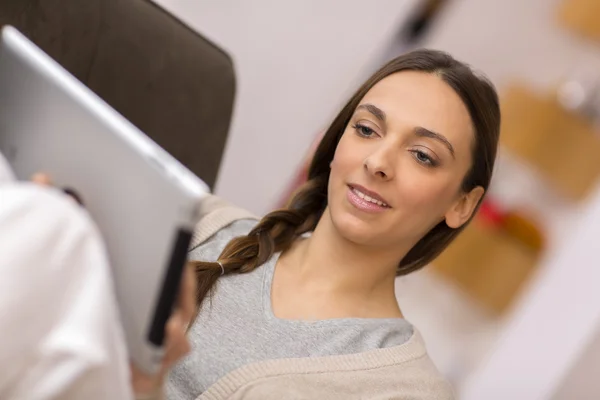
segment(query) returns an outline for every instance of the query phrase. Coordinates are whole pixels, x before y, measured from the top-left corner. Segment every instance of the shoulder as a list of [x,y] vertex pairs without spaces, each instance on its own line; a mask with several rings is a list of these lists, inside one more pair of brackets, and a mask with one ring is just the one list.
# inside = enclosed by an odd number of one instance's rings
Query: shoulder
[[234,238],[248,234],[253,227],[258,223],[259,218],[250,212],[244,209],[234,205],[219,197],[214,195],[209,195],[202,200],[201,209],[203,216],[195,228],[189,250],[189,260],[208,261],[216,260],[226,244]]
[[211,261],[216,260],[226,245],[234,238],[246,235],[251,231],[258,222],[256,219],[240,219],[234,221],[213,233],[213,234],[190,250],[188,257],[190,260],[207,261]]
[[[439,400],[452,400],[456,399],[454,390],[447,378],[442,375],[428,354],[423,340],[419,332],[415,329],[413,336],[406,345],[398,346],[399,352],[405,355],[411,354],[400,362],[391,365],[383,370],[387,370],[387,377],[391,386],[397,386],[404,396],[410,392],[410,398],[418,399]],[[398,376],[402,376],[401,383],[398,379]]]
[[402,366],[402,372],[405,376],[405,381],[402,388],[403,395],[408,390],[412,392],[410,398],[418,399],[439,400],[456,400],[454,390],[451,384],[439,371],[429,356],[426,354],[421,357],[411,361]]

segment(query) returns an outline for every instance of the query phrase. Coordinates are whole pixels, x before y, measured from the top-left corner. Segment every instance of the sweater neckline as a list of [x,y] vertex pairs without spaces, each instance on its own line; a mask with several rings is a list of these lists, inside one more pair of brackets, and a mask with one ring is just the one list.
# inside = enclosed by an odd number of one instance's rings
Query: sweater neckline
[[399,365],[426,356],[426,349],[422,337],[415,328],[411,337],[406,343],[393,347],[370,350],[365,352],[343,355],[315,357],[271,359],[248,364],[238,368],[225,375],[212,385],[200,397],[207,400],[227,398],[233,394],[240,386],[256,380],[290,374],[309,374],[316,373],[360,371]]
[[363,318],[355,317],[328,319],[314,320],[287,319],[277,317],[273,312],[271,295],[272,291],[273,280],[277,262],[281,254],[280,252],[274,254],[262,267],[263,271],[262,284],[262,302],[263,314],[266,321],[271,324],[288,325],[297,325],[309,326],[313,328],[325,327],[334,324],[338,326],[343,325],[401,325],[404,327],[411,324],[403,318]]

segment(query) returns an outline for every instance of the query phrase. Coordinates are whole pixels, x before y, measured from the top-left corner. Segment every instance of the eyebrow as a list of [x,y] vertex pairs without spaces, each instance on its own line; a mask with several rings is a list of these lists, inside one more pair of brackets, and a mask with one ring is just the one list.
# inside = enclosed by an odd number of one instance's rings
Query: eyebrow
[[[414,134],[418,137],[424,137],[431,138],[440,142],[446,146],[450,152],[453,158],[455,158],[455,152],[453,147],[451,143],[442,135],[438,133],[434,132],[422,127],[416,127],[414,130]],[[385,123],[386,120],[386,116],[385,112],[378,107],[374,105],[369,103],[358,105],[357,110],[362,109],[366,110],[372,114],[378,119]]]
[[438,133],[429,130],[422,127],[416,127],[414,130],[414,134],[418,137],[424,137],[431,138],[440,142],[446,146],[450,152],[453,158],[455,158],[455,152],[453,147],[451,143],[442,135]]
[[372,104],[366,103],[367,104],[362,104],[357,107],[357,110],[362,109],[364,109],[368,111],[375,116],[375,117],[383,122],[385,122],[386,118],[386,116],[385,112],[376,106]]

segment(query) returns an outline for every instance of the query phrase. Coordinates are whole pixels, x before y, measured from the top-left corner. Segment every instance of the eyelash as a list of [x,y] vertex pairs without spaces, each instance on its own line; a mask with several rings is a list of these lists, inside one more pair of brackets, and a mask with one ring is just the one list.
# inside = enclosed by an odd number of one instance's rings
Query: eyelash
[[[423,165],[427,167],[436,167],[440,164],[426,153],[420,150],[410,150],[413,155],[416,161]],[[424,157],[426,159],[424,160],[420,159],[420,157]]]
[[[417,162],[427,167],[436,167],[440,164],[425,152],[420,150],[412,150],[410,151]],[[371,138],[374,134],[377,135],[376,131],[366,126],[359,123],[355,123],[357,124],[351,125],[358,135],[365,138]]]
[[365,138],[369,138],[373,136],[373,134],[377,134],[378,133],[374,130],[364,125],[357,123],[353,125],[352,126],[356,131],[358,135]]

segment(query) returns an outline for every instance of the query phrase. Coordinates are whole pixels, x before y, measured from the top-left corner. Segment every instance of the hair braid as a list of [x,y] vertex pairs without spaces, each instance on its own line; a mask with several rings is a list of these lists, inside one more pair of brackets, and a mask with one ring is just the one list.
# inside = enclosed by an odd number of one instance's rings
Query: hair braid
[[[296,191],[287,207],[272,212],[263,217],[259,223],[246,235],[232,239],[225,247],[217,260],[223,265],[224,274],[241,273],[247,273],[252,271],[269,260],[274,253],[283,251],[290,247],[294,240],[303,234],[314,229],[326,205],[327,177],[310,179]],[[195,270],[198,284],[196,297],[198,307],[202,304],[203,300],[208,296],[221,274],[221,267],[218,262],[190,261]]]

